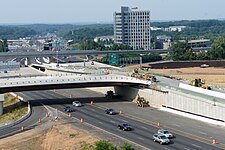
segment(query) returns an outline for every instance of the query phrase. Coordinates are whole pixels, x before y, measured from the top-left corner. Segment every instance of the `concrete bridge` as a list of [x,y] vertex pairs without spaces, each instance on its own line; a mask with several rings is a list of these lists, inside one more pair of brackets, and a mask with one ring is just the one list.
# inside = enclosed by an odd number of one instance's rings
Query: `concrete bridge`
[[[73,75],[50,76],[27,77],[0,79],[0,95],[3,95],[3,93],[10,92],[30,91],[35,90],[40,90],[61,89],[74,88],[95,87],[104,87],[109,86],[120,87],[120,90],[123,86],[140,87],[148,87],[151,83],[150,81],[142,80],[135,78],[123,76],[115,75],[104,75],[100,76],[86,75],[75,75],[71,74]],[[3,106],[4,96],[0,96],[0,116],[3,112]]]

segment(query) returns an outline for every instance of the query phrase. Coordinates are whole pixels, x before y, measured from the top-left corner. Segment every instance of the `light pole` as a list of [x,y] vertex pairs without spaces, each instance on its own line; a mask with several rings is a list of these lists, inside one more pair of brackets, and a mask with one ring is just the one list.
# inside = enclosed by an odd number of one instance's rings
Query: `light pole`
[[56,47],[56,56],[57,62],[56,67],[59,67],[58,55],[58,51]]

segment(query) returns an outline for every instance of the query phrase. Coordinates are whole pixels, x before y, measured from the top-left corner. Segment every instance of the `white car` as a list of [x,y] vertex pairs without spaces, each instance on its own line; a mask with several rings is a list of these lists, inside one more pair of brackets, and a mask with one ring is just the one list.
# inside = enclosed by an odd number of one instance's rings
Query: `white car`
[[165,136],[168,138],[173,138],[173,134],[172,134],[168,131],[169,130],[159,129],[157,133]]
[[78,101],[73,101],[72,105],[73,105],[77,107],[81,107],[83,105]]

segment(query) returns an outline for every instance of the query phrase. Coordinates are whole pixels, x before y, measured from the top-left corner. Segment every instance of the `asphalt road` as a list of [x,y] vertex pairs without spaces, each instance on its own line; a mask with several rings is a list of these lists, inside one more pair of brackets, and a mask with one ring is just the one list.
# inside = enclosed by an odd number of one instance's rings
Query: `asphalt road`
[[[38,120],[40,117],[41,119],[45,118],[45,115],[47,111],[38,101],[30,101],[31,107],[31,116],[27,119],[11,127],[4,128],[0,128],[0,139],[13,135],[23,132],[21,129],[22,125],[23,126],[25,131],[28,130],[32,129],[39,125]],[[23,95],[26,100],[27,97]]]
[[[83,107],[76,108],[74,107],[76,111],[70,114],[74,117],[78,119],[83,118],[85,122],[86,122],[116,135],[124,138],[143,146],[148,149],[159,150],[169,149],[174,150],[179,150],[183,149],[188,150],[209,150],[220,149],[212,145],[197,141],[193,139],[180,135],[175,134],[176,138],[172,139],[172,143],[168,145],[161,145],[152,141],[152,136],[158,129],[155,127],[139,121],[134,120],[119,114],[112,116],[110,116],[104,113],[104,110],[94,105],[84,104]],[[71,104],[73,100],[66,98],[63,96],[50,91],[35,91],[33,92],[25,92],[21,95],[26,95],[27,99],[31,100],[35,99],[36,100],[31,102],[41,106],[36,106],[36,108],[43,108],[40,103],[56,108],[61,112],[65,106],[72,106]],[[133,127],[133,131],[122,131],[117,128],[117,124],[125,122],[129,124]],[[44,110],[40,109],[37,113],[41,113],[38,115],[44,115],[43,112]],[[89,103],[91,99],[87,98],[82,100]],[[77,93],[80,94],[82,93]]]

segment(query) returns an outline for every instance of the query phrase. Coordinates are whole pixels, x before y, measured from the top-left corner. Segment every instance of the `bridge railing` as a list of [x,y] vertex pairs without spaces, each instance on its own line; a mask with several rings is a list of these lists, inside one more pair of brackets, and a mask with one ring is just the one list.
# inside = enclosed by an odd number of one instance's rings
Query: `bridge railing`
[[91,82],[89,83],[98,82],[114,82],[133,83],[139,84],[150,85],[151,83],[151,81],[141,80],[136,78],[123,76],[115,76],[111,75],[99,76],[89,76],[85,75],[81,76],[67,76],[64,75],[60,76],[48,76],[32,77],[20,78],[16,78],[5,80],[0,80],[0,88],[6,87],[23,86],[39,85],[50,84],[60,84],[79,83],[84,83]]

